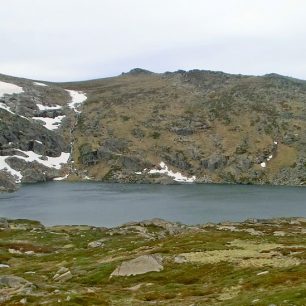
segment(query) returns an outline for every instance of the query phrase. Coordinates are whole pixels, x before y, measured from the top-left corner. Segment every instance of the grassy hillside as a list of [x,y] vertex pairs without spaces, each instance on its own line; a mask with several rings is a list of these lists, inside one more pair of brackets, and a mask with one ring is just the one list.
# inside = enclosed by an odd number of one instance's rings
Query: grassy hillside
[[[305,241],[306,221],[303,217],[295,219],[263,220],[251,220],[241,223],[209,224],[191,227],[167,222],[158,219],[132,223],[110,229],[87,226],[63,226],[43,227],[39,222],[23,220],[1,220],[0,243],[0,261],[2,265],[0,279],[0,301],[5,305],[109,305],[183,305],[217,305],[222,306],[254,305],[258,306],[275,305],[305,305],[306,296],[305,283],[306,270],[305,265],[306,252]],[[160,258],[159,272],[147,265],[148,273],[141,273],[134,264],[134,275],[114,275],[113,272],[124,263],[154,256]]]
[[[306,136],[303,132],[306,128],[306,82],[274,74],[262,76],[246,76],[199,70],[170,72],[159,74],[140,69],[135,69],[116,77],[69,83],[40,83],[30,80],[0,75],[0,82],[7,82],[23,87],[23,93],[0,96],[0,160],[2,155],[14,170],[22,171],[22,182],[49,180],[61,174],[71,180],[91,179],[115,182],[172,183],[175,177],[184,177],[183,181],[226,183],[303,185],[306,181]],[[33,164],[25,163],[20,168],[18,155],[13,161],[12,156],[21,151],[41,154],[41,158],[58,157],[61,152],[71,153],[68,166],[45,176],[46,168],[32,172]],[[68,90],[74,90],[74,95],[85,93],[88,99],[75,110],[71,107],[72,95]],[[47,121],[63,118],[57,128],[48,130],[37,117]],[[0,171],[0,190],[8,174],[2,164]]]
[[134,173],[155,167],[163,160],[171,170],[180,172],[187,176],[195,175],[198,182],[221,182],[291,184],[301,184],[305,183],[306,136],[303,132],[306,127],[306,82],[273,74],[260,77],[225,74],[221,72],[202,71],[198,70],[158,74],[139,69],[130,72],[117,77],[60,85],[73,89],[82,90],[87,93],[88,99],[79,118],[73,134],[75,140],[73,152],[76,167],[80,173],[88,172],[89,177],[100,180],[138,182],[136,181],[160,181],[160,178],[144,173],[140,175]]

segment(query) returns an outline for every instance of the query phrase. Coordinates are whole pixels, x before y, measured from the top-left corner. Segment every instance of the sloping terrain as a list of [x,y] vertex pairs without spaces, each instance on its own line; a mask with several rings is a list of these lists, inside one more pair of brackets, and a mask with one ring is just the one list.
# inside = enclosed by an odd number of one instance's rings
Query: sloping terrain
[[[134,69],[117,77],[70,83],[44,83],[0,75],[0,81],[20,86],[24,92],[13,93],[0,95],[0,155],[1,169],[8,169],[4,162],[12,168],[8,172],[14,175],[14,170],[21,171],[20,182],[49,180],[59,176],[64,176],[71,180],[81,180],[86,179],[121,182],[157,183],[186,182],[200,182],[304,185],[306,178],[306,136],[304,132],[306,125],[306,82],[274,74],[262,76],[246,76],[199,70],[170,72],[159,74],[140,69]],[[62,153],[72,153],[63,160],[67,165],[61,168],[57,165],[49,172],[44,168],[36,175],[27,175],[28,167],[18,155],[26,154],[29,162],[28,150],[45,158],[60,157]],[[2,170],[0,182],[7,182],[7,172]],[[74,106],[84,102],[80,108],[74,110]]]
[[116,228],[107,228],[87,226],[61,226],[45,227],[38,222],[25,220],[10,220],[0,219],[0,304],[7,305],[140,305],[208,305],[230,306],[245,305],[265,306],[270,305],[305,305],[306,297],[305,282],[306,268],[306,247],[305,243],[306,223],[305,217],[292,219],[250,220],[240,223],[209,224],[196,226],[187,226],[158,219],[126,224]]
[[180,173],[189,179],[195,176],[195,182],[265,183],[299,185],[305,182],[306,137],[303,132],[306,126],[306,82],[275,75],[267,75],[262,77],[231,75],[220,72],[201,71],[197,70],[187,72],[181,71],[172,73],[156,74],[137,69],[118,77],[74,84],[68,84],[77,90],[81,89],[87,93],[88,98],[73,134],[76,140],[74,144],[74,159],[78,168],[88,172],[89,176],[96,179],[133,182],[172,181],[173,177],[165,179],[164,174],[161,178],[153,169],[164,170],[162,162],[174,173]]
[[29,183],[49,180],[60,176],[64,173],[67,173],[67,169],[61,169],[69,161],[71,148],[71,130],[75,123],[76,114],[75,105],[71,104],[75,99],[82,95],[76,92],[71,92],[55,85],[0,75],[0,189],[7,190],[14,190],[16,187],[15,183]]

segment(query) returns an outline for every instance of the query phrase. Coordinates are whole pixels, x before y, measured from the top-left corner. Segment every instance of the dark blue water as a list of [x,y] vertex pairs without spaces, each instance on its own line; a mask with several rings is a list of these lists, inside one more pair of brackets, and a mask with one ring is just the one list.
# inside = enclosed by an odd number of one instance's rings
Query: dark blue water
[[98,183],[82,183],[53,182],[45,184],[24,185],[18,192],[9,194],[5,193],[0,194],[0,216],[10,218],[23,218],[39,220],[45,225],[66,224],[85,224],[101,226],[114,226],[130,221],[147,219],[157,217],[173,221],[178,221],[188,224],[196,224],[208,222],[218,222],[227,220],[234,221],[240,221],[250,218],[260,218],[306,216],[306,187],[298,187],[255,186],[245,185],[167,185],[110,184]]

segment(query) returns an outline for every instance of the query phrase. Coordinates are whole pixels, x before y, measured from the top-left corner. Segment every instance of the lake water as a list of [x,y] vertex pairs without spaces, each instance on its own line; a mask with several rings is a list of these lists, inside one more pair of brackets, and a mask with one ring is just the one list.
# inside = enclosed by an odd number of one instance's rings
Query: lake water
[[153,185],[131,184],[110,184],[89,182],[83,183],[51,182],[44,184],[25,185],[17,192],[0,194],[0,216],[10,218],[22,218],[38,220],[46,225],[67,224],[85,224],[109,227],[119,225],[132,220],[137,221],[157,217],[172,221],[179,221],[186,224],[196,224],[208,222],[218,222],[227,220],[234,221],[240,221],[250,218],[262,218],[302,216],[306,217],[306,187],[298,187],[257,186],[245,185],[216,185],[212,184],[198,185]]

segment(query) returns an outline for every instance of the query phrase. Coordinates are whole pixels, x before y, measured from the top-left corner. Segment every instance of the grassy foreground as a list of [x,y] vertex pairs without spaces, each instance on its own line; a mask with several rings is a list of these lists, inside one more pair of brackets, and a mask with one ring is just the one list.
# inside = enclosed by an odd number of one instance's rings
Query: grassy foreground
[[[131,223],[111,229],[88,226],[61,226],[45,227],[38,222],[26,220],[0,220],[0,304],[9,305],[199,305],[306,305],[306,218],[294,218],[292,219],[258,220],[250,220],[240,223],[209,224],[198,226],[187,226],[156,219],[140,222]],[[162,259],[163,270],[128,276],[110,276],[121,263],[141,256],[141,255],[159,254]]]

